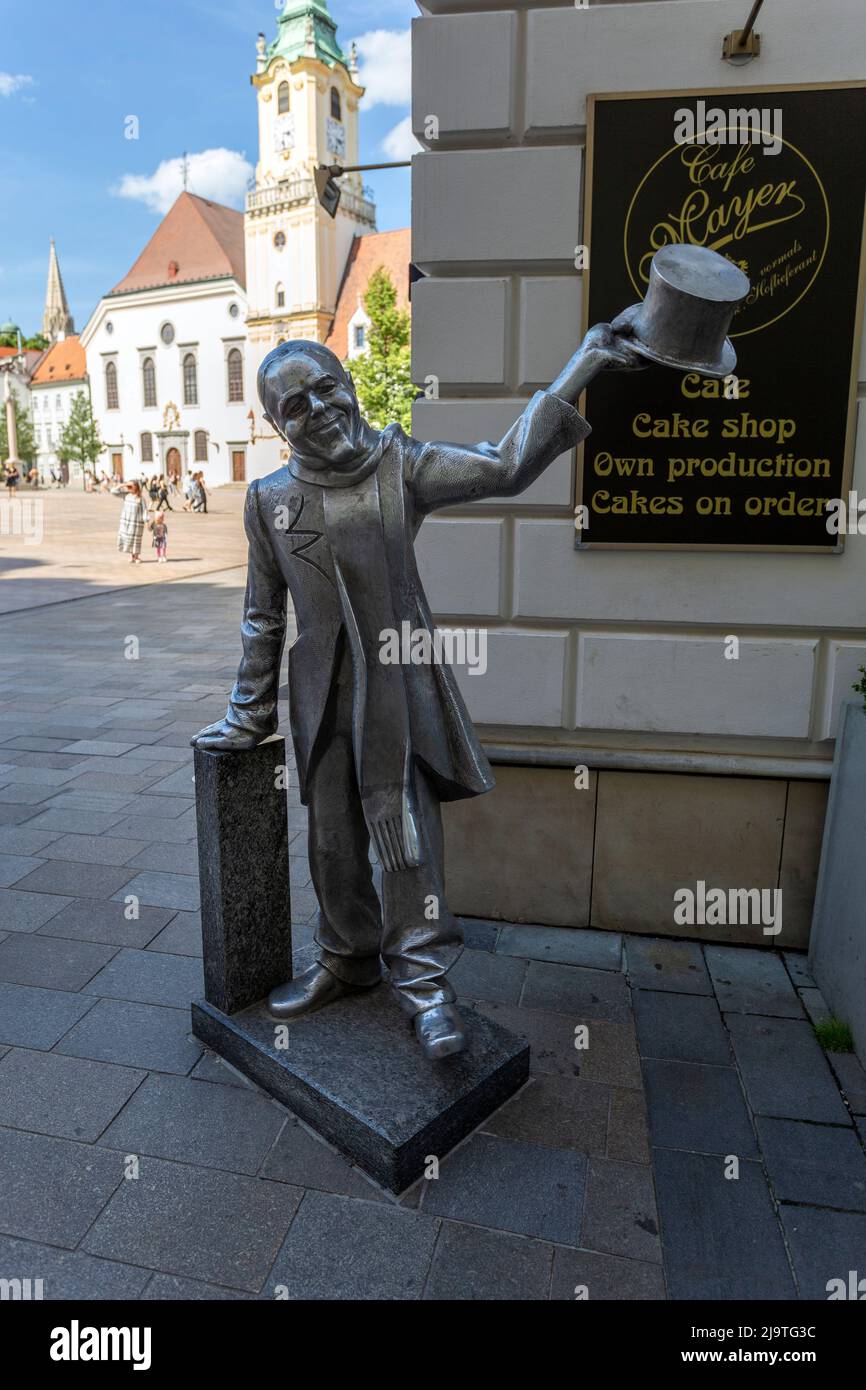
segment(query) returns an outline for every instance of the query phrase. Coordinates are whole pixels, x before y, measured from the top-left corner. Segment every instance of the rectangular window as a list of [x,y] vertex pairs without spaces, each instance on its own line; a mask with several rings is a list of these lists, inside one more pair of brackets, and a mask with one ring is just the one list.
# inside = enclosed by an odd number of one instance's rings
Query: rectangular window
[[229,351],[227,360],[228,396],[229,402],[242,402],[244,398],[243,377],[243,359],[240,349],[234,348]]

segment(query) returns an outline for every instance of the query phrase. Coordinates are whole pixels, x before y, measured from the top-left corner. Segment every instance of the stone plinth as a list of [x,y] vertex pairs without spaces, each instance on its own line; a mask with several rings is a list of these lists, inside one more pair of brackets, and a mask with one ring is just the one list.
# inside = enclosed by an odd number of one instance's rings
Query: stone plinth
[[205,989],[205,998],[216,1008],[230,1014],[261,999],[292,975],[291,919],[285,779],[281,772],[285,765],[285,739],[277,736],[244,753],[218,753],[195,750],[195,776]]
[[471,1009],[461,1008],[470,1041],[466,1053],[433,1062],[425,1058],[415,1040],[410,1021],[384,984],[369,992],[346,997],[313,1014],[283,1025],[272,1020],[261,1003],[228,1017],[207,1003],[193,1005],[193,1033],[290,1109],[390,1191],[400,1192],[420,1176],[429,1156],[441,1158],[528,1079],[529,1044]]

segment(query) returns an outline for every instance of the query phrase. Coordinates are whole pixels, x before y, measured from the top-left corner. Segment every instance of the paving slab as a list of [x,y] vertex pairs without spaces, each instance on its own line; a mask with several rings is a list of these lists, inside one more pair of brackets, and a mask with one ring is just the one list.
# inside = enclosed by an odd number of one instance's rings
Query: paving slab
[[117,895],[124,885],[135,877],[134,869],[98,863],[84,863],[55,859],[46,861],[25,877],[20,879],[17,886],[25,891],[60,894],[72,897],[106,899]]
[[654,1146],[699,1152],[757,1158],[759,1153],[739,1079],[733,1067],[648,1059],[643,1063],[651,1139]]
[[500,1004],[480,1002],[477,1010],[530,1041],[530,1073],[581,1077],[587,1081],[630,1087],[641,1086],[641,1074],[633,1025],[592,1019],[586,1026],[588,1046],[579,1050],[575,1046],[575,1019],[571,1017]]
[[863,1253],[866,1248],[866,1214],[839,1212],[784,1204],[780,1209],[780,1216],[790,1250],[802,1299],[826,1301],[832,1297],[836,1301],[854,1298],[861,1302],[866,1291]]
[[196,912],[178,912],[167,925],[148,945],[149,950],[194,957],[201,957],[203,953],[201,921],[200,914]]
[[115,1190],[123,1181],[123,1171],[116,1154],[96,1149],[89,1145],[0,1127],[0,1171],[4,1175],[0,1187],[0,1233],[69,1248],[77,1246]]
[[52,831],[76,834],[101,834],[111,828],[121,819],[122,813],[116,809],[104,811],[89,810],[67,805],[39,811],[27,821],[28,828],[41,831]]
[[9,887],[16,884],[45,862],[43,859],[31,856],[0,853],[0,887]]
[[204,984],[201,961],[190,958],[141,950],[121,949],[103,970],[92,979],[86,987],[88,993],[146,1003],[162,1004],[179,1008],[188,1005],[203,994]]
[[444,1221],[436,1246],[423,1294],[426,1301],[546,1301],[549,1295],[553,1250],[549,1244],[508,1234]]
[[482,1132],[531,1143],[543,1138],[546,1146],[573,1150],[578,1153],[603,1155],[606,1150],[611,1089],[607,1086],[568,1077],[541,1075],[531,1078],[520,1092],[496,1111],[481,1126]]
[[[88,1233],[82,1248],[92,1254],[184,1277],[257,1293],[266,1277],[299,1204],[302,1193],[289,1185],[150,1158],[141,1158],[137,1180],[123,1182]],[[119,1155],[105,1149],[114,1166]]]
[[5,983],[0,983],[0,1043],[24,1048],[50,1050],[93,1006],[93,999],[77,993]]
[[758,1116],[756,1122],[765,1164],[776,1199],[780,1202],[826,1207],[866,1213],[866,1157],[859,1139],[852,1129]]
[[557,1301],[662,1301],[666,1297],[663,1271],[659,1265],[620,1258],[588,1251],[555,1248],[550,1298]]
[[130,1300],[140,1296],[150,1276],[148,1271],[92,1257],[80,1251],[63,1250],[49,1245],[0,1236],[0,1279],[30,1279],[32,1288],[41,1287],[41,1297],[47,1301]]
[[578,1245],[586,1174],[586,1160],[570,1151],[477,1133],[441,1163],[438,1179],[427,1181],[421,1208],[426,1213],[564,1244]]
[[175,916],[174,910],[144,906],[137,907],[135,917],[129,918],[127,905],[109,900],[66,900],[68,905],[37,930],[40,936],[54,936],[121,947],[142,948],[152,941]]
[[726,946],[706,946],[705,952],[706,961],[720,1006],[724,1012],[766,1015],[776,1017],[802,1018],[802,1010],[796,991],[780,957],[772,951]]
[[449,972],[449,977],[460,999],[473,1000],[486,1000],[518,1004],[527,967],[525,961],[510,957],[500,957],[491,952],[466,949]]
[[854,1053],[833,1053],[827,1052],[827,1059],[844,1093],[851,1111],[857,1116],[866,1115],[866,1072]]
[[29,933],[37,931],[41,926],[71,903],[72,899],[66,896],[52,894],[27,892],[12,888],[0,888],[0,922],[5,930],[12,932]]
[[12,984],[28,985],[72,992],[81,990],[111,959],[117,948],[87,942],[50,938],[35,933],[27,934],[13,932],[0,943],[0,980]]
[[[491,951],[495,949],[499,935],[500,923],[483,919],[469,918],[459,918],[465,943],[468,948],[476,950]],[[290,858],[299,862],[304,862],[306,855],[301,859],[293,853]]]
[[564,929],[539,926],[502,924],[496,948],[498,953],[538,960],[602,970],[620,971],[622,958],[622,938],[619,933],[583,928]]
[[61,1036],[55,1050],[66,1055],[113,1063],[153,1071],[187,1075],[202,1055],[203,1048],[191,1036],[188,1010],[114,999],[95,1000],[93,996],[69,996],[79,1000],[84,1017]]
[[668,1296],[680,1300],[752,1300],[764,1304],[768,1301],[796,1299],[796,1291],[778,1221],[760,1164],[741,1161],[737,1180],[725,1178],[725,1160],[721,1157],[657,1149],[653,1159]]
[[803,952],[786,950],[781,953],[791,979],[796,987],[814,987],[816,983],[809,969],[807,952]]
[[562,1015],[572,1014],[576,1021],[582,1022],[593,1019],[603,1019],[613,1022],[625,1023],[631,1019],[630,994],[625,977],[612,971],[596,970],[545,961],[530,961],[520,1002],[526,1008],[553,1012]]
[[582,1247],[609,1254],[656,1263],[661,1263],[658,1220],[651,1172],[648,1167],[602,1158],[593,1157],[588,1160],[586,1195],[579,1243]]
[[648,1120],[645,1097],[642,1089],[632,1088],[612,1087],[606,1154],[608,1158],[621,1160],[633,1163],[650,1163],[650,1156]]
[[42,852],[44,858],[55,860],[66,860],[79,864],[121,866],[130,862],[145,843],[103,836],[67,834],[54,839]]
[[650,937],[627,935],[624,939],[626,967],[632,985],[640,988],[692,994],[712,994],[712,986],[700,946],[692,942]]
[[101,1135],[101,1145],[196,1165],[252,1175],[257,1172],[285,1122],[285,1114],[270,1099],[246,1089],[210,1084],[179,1075],[149,1075],[123,1110]]
[[807,1021],[732,1014],[725,1017],[750,1107],[757,1114],[827,1123],[850,1124],[850,1118],[826,1060]]
[[378,1203],[362,1203],[338,1196],[312,1192],[307,1193],[265,1284],[261,1297],[348,1302],[356,1300],[397,1301],[420,1299],[438,1231],[438,1222],[425,1215]]
[[136,869],[158,870],[164,872],[190,875],[198,874],[197,853],[194,843],[186,841],[180,844],[174,844],[162,842],[140,842],[126,841],[132,848],[131,858],[127,862]]
[[730,1066],[733,1057],[716,1000],[710,997],[636,989],[633,993],[638,1044],[641,1056],[686,1062],[699,1062]]
[[183,1279],[170,1275],[154,1274],[149,1276],[149,1281],[141,1297],[145,1301],[251,1301],[255,1296],[238,1290],[189,1279]]
[[0,831],[0,853],[5,854],[39,857],[44,849],[58,838],[57,832],[43,832],[31,831],[25,826],[1,826]]
[[261,1176],[275,1180],[340,1195],[357,1197],[370,1201],[387,1200],[383,1191],[334,1149],[296,1120],[289,1118],[261,1167]]
[[26,1131],[89,1142],[95,1141],[144,1079],[145,1072],[41,1051],[13,1049],[0,1060],[0,1114],[8,1126]]

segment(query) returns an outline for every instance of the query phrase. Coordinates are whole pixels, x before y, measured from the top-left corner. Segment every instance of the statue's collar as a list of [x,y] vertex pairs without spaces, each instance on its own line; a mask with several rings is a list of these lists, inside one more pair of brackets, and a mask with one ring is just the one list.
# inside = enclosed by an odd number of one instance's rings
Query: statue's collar
[[357,458],[350,468],[340,467],[317,469],[306,468],[297,456],[291,454],[288,463],[289,471],[295,478],[306,483],[327,487],[349,487],[363,480],[375,470],[395,431],[399,428],[395,423],[379,433],[371,449]]

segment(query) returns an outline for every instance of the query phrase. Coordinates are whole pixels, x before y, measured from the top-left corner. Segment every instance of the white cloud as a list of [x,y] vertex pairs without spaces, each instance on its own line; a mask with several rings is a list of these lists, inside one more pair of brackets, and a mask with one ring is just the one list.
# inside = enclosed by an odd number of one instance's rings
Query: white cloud
[[389,158],[396,161],[409,159],[422,148],[414,136],[411,129],[411,117],[407,115],[385,135],[382,141],[382,148]]
[[363,109],[367,110],[376,105],[408,105],[411,99],[411,34],[409,29],[401,31],[378,29],[364,33],[355,39],[360,57],[358,82],[367,89],[363,102]]
[[[217,148],[187,155],[187,187],[189,192],[217,202],[242,207],[247,186],[255,170],[242,153],[224,148]],[[154,211],[163,214],[167,212],[183,189],[183,157],[177,157],[162,161],[152,175],[126,174],[111,191],[116,196],[141,201]]]
[[31,76],[22,74],[14,75],[0,70],[0,96],[7,97],[11,96],[20,90],[32,85],[34,80]]

